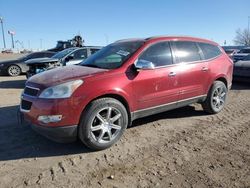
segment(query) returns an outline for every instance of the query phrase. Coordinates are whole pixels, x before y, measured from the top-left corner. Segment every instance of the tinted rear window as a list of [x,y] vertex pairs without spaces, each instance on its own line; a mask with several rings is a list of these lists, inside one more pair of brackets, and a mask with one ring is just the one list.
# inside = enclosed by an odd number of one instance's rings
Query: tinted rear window
[[185,41],[177,41],[175,42],[174,43],[176,48],[175,53],[175,54],[179,60],[179,62],[190,62],[197,61],[201,60],[200,53],[199,55],[199,50],[195,42]]
[[205,59],[209,59],[219,56],[221,54],[221,50],[216,46],[210,44],[204,43],[198,43],[198,44],[202,51]]

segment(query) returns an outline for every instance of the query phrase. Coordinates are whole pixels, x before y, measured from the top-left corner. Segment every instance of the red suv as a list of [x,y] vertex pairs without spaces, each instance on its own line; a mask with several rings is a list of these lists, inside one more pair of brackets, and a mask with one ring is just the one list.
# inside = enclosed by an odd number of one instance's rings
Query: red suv
[[26,120],[30,122],[33,128],[41,134],[53,140],[61,142],[72,141],[78,138],[88,147],[97,150],[108,148],[120,139],[125,129],[130,125],[133,120],[154,114],[188,105],[194,103],[201,103],[205,111],[211,114],[219,113],[224,107],[228,91],[231,87],[233,65],[231,60],[218,44],[208,40],[189,37],[164,37],[142,39],[120,40],[105,47],[80,64],[51,70],[34,76],[29,79],[22,95],[20,108]]

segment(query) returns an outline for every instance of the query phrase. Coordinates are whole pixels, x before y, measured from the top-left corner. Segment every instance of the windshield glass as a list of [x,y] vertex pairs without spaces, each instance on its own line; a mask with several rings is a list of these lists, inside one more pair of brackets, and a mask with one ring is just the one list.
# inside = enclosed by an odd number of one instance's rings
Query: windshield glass
[[74,49],[71,48],[70,49],[66,49],[62,51],[57,53],[50,58],[52,58],[61,59],[76,49],[72,48]]
[[117,42],[109,45],[103,48],[99,51],[94,54],[81,63],[80,65],[84,66],[95,67],[105,69],[115,69],[119,67],[129,58],[141,47],[144,42],[145,41],[131,41],[129,42]]

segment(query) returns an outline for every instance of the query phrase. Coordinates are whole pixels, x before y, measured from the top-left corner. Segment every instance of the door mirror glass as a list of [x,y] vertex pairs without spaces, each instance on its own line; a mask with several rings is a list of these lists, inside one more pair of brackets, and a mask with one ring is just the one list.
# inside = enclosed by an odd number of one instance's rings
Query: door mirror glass
[[155,68],[154,64],[151,62],[146,60],[140,59],[136,62],[135,66],[136,68],[140,70],[140,69],[143,70],[151,70]]

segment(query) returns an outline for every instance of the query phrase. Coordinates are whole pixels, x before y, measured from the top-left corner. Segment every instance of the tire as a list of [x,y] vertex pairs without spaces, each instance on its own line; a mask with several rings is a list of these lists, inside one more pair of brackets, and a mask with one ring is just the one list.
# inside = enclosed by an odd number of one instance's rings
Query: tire
[[15,65],[10,65],[7,70],[8,75],[13,77],[18,76],[21,74],[21,68],[19,66]]
[[203,110],[210,114],[214,114],[218,113],[224,108],[226,101],[228,90],[224,83],[220,81],[215,81],[210,89],[206,99],[202,104]]
[[110,147],[119,140],[128,125],[128,114],[126,109],[122,103],[115,99],[111,98],[102,98],[94,101],[90,103],[82,115],[80,122],[78,131],[78,135],[81,141],[89,148],[93,150],[102,150]]

